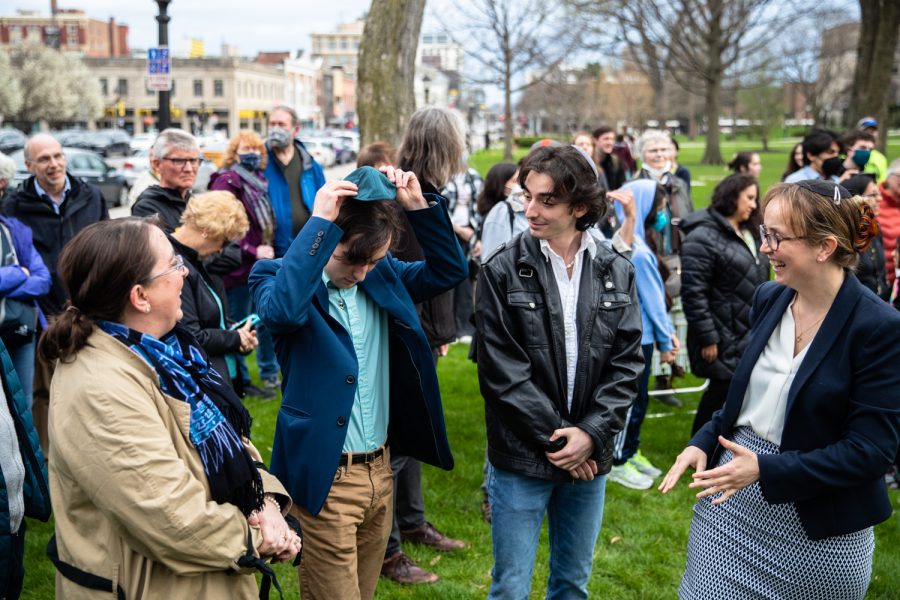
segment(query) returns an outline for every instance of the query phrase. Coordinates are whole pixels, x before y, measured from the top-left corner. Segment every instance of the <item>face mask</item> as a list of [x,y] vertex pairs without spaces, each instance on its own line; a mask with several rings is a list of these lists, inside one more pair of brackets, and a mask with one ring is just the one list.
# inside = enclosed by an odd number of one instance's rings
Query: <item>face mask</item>
[[653,229],[661,233],[669,223],[669,217],[668,213],[665,209],[661,209],[656,215],[656,217],[652,225]]
[[833,157],[826,160],[822,163],[822,170],[825,177],[829,178],[833,176],[840,176],[844,171],[843,162],[840,157]]
[[857,149],[854,153],[852,157],[852,161],[861,169],[865,167],[869,160],[871,155],[871,150],[863,149]]
[[258,170],[261,162],[261,155],[254,153],[243,153],[238,155],[240,165],[251,172]]
[[276,148],[287,148],[291,141],[291,135],[289,131],[279,127],[275,127],[270,130],[268,138],[268,141],[271,147]]

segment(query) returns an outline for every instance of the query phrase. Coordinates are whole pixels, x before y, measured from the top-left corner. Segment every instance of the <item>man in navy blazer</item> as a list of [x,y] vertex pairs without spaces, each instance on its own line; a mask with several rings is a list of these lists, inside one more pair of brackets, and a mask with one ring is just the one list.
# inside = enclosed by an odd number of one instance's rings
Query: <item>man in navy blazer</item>
[[[440,196],[423,194],[414,173],[384,167],[384,174],[365,166],[341,181],[329,181],[316,195],[312,215],[282,259],[258,261],[248,279],[261,319],[272,330],[283,375],[283,400],[276,427],[270,470],[290,489],[304,533],[304,554],[300,569],[300,587],[304,598],[371,598],[374,594],[392,521],[392,486],[389,452],[395,451],[448,470],[454,466],[445,429],[434,361],[414,305],[456,286],[467,276],[467,265]],[[404,208],[426,257],[424,261],[402,263],[387,252],[395,227],[396,214],[385,201],[394,200]]]

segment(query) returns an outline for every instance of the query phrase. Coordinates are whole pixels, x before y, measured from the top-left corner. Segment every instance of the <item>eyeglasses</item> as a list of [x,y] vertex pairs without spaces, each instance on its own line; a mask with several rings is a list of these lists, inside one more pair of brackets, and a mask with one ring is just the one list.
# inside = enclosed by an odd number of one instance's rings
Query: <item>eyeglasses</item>
[[765,225],[760,225],[759,228],[760,236],[766,243],[772,251],[777,251],[781,242],[805,239],[805,236],[785,236],[776,232],[770,232]]
[[201,158],[175,158],[163,157],[162,159],[170,162],[179,168],[183,170],[187,165],[191,165],[194,169],[198,168],[201,163]]
[[644,152],[647,154],[657,154],[666,153],[670,151],[670,149],[668,148],[662,147],[664,148],[649,148]]
[[174,255],[174,260],[175,264],[171,267],[158,274],[150,276],[146,281],[146,283],[150,283],[156,279],[177,271],[182,271],[185,267],[184,258],[180,255]]

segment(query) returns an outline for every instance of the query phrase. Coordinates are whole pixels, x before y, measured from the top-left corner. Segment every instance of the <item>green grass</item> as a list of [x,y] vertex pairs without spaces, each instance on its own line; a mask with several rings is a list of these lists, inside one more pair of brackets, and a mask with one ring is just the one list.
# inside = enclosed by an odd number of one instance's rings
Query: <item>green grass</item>
[[[467,348],[456,344],[438,366],[448,431],[456,463],[454,471],[446,472],[426,466],[423,477],[428,519],[447,534],[467,541],[467,550],[446,555],[422,547],[406,546],[406,551],[423,566],[440,574],[441,581],[431,586],[403,587],[382,579],[375,596],[380,600],[413,598],[434,599],[485,598],[490,582],[491,546],[490,527],[481,520],[481,472],[484,449],[483,402],[479,393],[474,365],[466,359]],[[635,491],[610,483],[607,488],[603,528],[595,551],[593,575],[589,587],[591,598],[642,599],[673,598],[682,574],[693,498],[684,484],[665,497],[654,490]],[[672,409],[652,400],[642,432],[642,450],[659,468],[667,468],[687,440],[698,396],[686,396],[684,409]],[[896,512],[890,520],[876,527],[876,546],[874,570],[868,599],[896,599],[900,583],[900,529]],[[53,525],[28,521],[25,599],[42,600],[53,597],[53,568],[43,553]],[[254,417],[253,440],[268,460],[279,401],[264,402],[250,399],[247,404]],[[547,535],[543,536],[536,561],[532,597],[543,597],[548,573]],[[295,569],[281,564],[275,567],[287,599],[299,598]],[[900,499],[897,492],[890,492],[895,507]]]
[[[763,195],[770,186],[779,181],[786,165],[788,155],[796,143],[800,142],[800,138],[786,138],[771,140],[769,152],[761,152],[762,145],[759,140],[740,138],[736,140],[728,140],[723,137],[721,141],[721,153],[727,163],[735,153],[742,151],[754,151],[759,153],[763,168],[760,177],[760,183]],[[679,162],[690,170],[692,177],[692,198],[696,209],[708,207],[714,187],[731,172],[724,166],[700,165],[705,142],[699,137],[692,141],[678,136],[680,147]],[[470,156],[469,163],[484,176],[493,165],[502,161],[503,149],[496,147],[489,150],[477,152]],[[890,137],[886,154],[889,161],[900,156],[900,136]],[[514,149],[514,163],[527,153],[527,149]]]

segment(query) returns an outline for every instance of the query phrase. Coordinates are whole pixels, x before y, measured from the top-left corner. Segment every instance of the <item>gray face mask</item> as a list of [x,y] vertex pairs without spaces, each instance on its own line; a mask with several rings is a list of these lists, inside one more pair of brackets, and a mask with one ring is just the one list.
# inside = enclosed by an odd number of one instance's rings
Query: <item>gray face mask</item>
[[291,134],[288,130],[278,127],[270,129],[268,137],[268,142],[271,147],[276,148],[285,148],[289,146],[291,142]]

